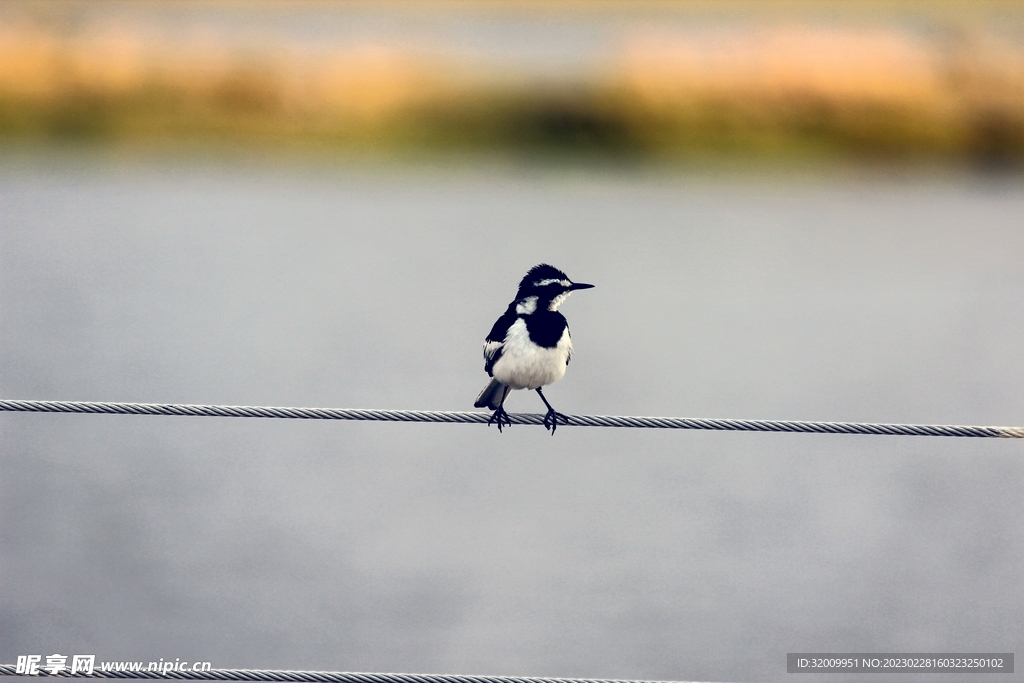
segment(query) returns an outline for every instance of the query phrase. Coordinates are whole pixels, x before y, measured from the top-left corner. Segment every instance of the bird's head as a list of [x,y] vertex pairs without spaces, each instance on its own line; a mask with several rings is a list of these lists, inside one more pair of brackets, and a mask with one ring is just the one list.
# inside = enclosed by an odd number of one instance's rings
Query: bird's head
[[563,271],[547,264],[542,264],[532,267],[521,281],[517,294],[517,310],[522,308],[521,312],[532,312],[538,309],[555,311],[570,293],[575,290],[592,288],[594,285],[572,282]]

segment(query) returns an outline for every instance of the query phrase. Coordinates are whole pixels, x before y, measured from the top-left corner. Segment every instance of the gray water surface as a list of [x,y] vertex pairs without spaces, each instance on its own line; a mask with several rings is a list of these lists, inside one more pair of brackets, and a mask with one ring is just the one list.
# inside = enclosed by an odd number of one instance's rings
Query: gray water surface
[[[0,414],[0,661],[26,654],[96,654],[98,660],[202,659],[220,667],[713,680],[784,681],[787,651],[1024,652],[1024,444],[1017,441],[563,428],[553,438],[539,428],[308,422],[241,419]],[[1024,425],[1024,191],[1019,183],[974,179],[765,181],[492,169],[330,170],[288,166],[67,163],[58,161],[0,168],[0,396],[6,398],[466,410],[485,382],[479,344],[529,266],[547,261],[596,286],[564,304],[577,349],[565,379],[545,392],[566,413]],[[512,411],[540,412],[540,399],[523,391],[509,398]]]

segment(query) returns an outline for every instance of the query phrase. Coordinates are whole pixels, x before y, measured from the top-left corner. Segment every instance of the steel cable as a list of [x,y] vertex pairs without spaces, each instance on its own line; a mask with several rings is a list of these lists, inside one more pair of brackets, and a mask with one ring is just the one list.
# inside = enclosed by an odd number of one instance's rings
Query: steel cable
[[[37,675],[41,677],[144,679],[214,680],[225,681],[268,681],[286,683],[507,683],[659,683],[652,681],[625,681],[614,679],[580,679],[524,677],[420,674],[365,673],[271,670],[213,669],[207,671],[173,670],[165,672],[144,670],[134,671],[104,671],[97,667],[90,673],[78,672],[72,675],[65,666],[64,670],[54,675],[39,667]],[[16,665],[0,665],[0,676],[26,675],[16,673]]]
[[[176,404],[13,400],[0,400],[0,411],[14,412],[198,416],[405,422],[487,424],[491,414],[484,412],[346,409]],[[755,420],[585,415],[567,415],[567,426],[645,428],[703,430],[845,434],[998,438],[1024,438],[1024,428],[1018,427],[827,422],[780,420]],[[512,424],[543,425],[543,414],[509,414]]]

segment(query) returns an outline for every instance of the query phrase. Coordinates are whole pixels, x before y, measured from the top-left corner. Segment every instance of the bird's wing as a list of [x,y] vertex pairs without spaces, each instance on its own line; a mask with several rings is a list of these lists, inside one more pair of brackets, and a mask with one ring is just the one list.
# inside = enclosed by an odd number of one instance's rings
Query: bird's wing
[[504,343],[508,330],[517,319],[517,315],[513,309],[510,309],[496,321],[486,339],[483,346],[483,353],[485,361],[485,371],[491,376],[493,366],[501,356]]
[[485,341],[484,345],[485,371],[490,375],[492,375],[492,370],[494,365],[501,356],[503,347],[503,342]]
[[[568,365],[571,359],[572,355],[572,347],[570,343],[566,359],[566,365]],[[571,334],[570,334],[568,322],[566,320],[565,332],[571,340]]]

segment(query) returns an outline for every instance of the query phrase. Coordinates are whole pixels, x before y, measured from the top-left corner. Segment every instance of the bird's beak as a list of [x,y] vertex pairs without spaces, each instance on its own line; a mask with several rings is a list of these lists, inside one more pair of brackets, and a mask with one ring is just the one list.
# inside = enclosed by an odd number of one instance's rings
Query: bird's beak
[[595,286],[591,284],[579,283],[573,283],[570,288],[570,291],[585,289],[593,288]]

